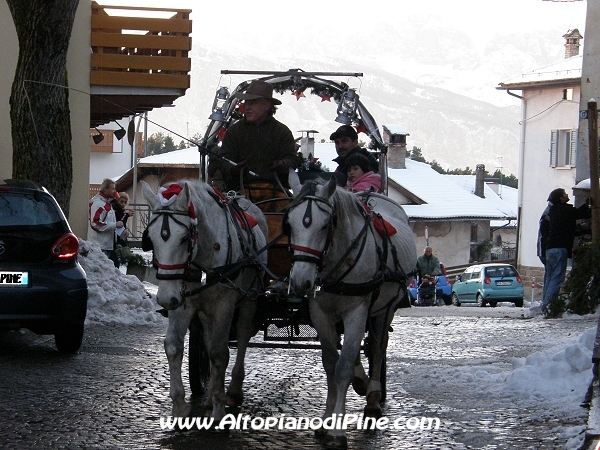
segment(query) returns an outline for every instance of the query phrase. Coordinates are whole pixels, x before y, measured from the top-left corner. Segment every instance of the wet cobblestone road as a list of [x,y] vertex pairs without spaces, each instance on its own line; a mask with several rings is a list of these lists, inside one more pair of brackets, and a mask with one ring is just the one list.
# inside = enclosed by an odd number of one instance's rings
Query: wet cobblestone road
[[[87,325],[82,352],[69,358],[55,351],[52,337],[23,332],[0,332],[0,448],[22,448],[207,449],[323,449],[323,444],[309,431],[274,431],[236,430],[225,433],[201,431],[162,431],[158,419],[170,414],[168,371],[162,344],[167,320],[163,324],[142,326],[108,325]],[[547,321],[520,318],[520,309],[503,308],[510,312],[504,317],[491,309],[442,307],[447,314],[439,315],[439,308],[413,308],[397,312],[388,353],[388,399],[383,413],[392,420],[402,417],[439,417],[441,425],[438,431],[409,431],[405,430],[361,431],[352,428],[348,433],[349,449],[554,449],[563,447],[566,440],[551,431],[559,426],[583,425],[587,419],[587,410],[581,408],[581,417],[567,424],[559,413],[538,410],[529,403],[478,388],[490,380],[479,379],[475,368],[472,375],[464,368],[483,367],[488,374],[511,370],[511,358],[527,356],[547,346],[545,342],[559,343],[597,325],[594,317]],[[321,416],[325,395],[325,379],[318,350],[253,348],[248,351],[245,404],[240,412],[253,417],[281,416],[316,417]],[[358,414],[362,413],[363,399],[350,390],[346,412]],[[193,415],[201,415],[202,399],[190,398],[194,404]]]

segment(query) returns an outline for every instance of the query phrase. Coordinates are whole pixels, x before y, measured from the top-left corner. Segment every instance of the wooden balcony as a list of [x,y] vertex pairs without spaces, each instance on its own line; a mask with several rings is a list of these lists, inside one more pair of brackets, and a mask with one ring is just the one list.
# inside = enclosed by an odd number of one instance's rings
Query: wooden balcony
[[92,97],[90,126],[95,127],[111,121],[173,103],[178,98],[184,95],[186,90],[190,85],[191,60],[188,55],[191,48],[191,39],[192,23],[189,17],[191,9],[152,8],[99,5],[93,0],[91,20],[91,62],[90,81]]

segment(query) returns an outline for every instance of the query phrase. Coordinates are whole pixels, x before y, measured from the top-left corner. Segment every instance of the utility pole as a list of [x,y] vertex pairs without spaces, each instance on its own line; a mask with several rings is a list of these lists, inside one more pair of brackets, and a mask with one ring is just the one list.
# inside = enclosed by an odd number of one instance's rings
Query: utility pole
[[599,175],[598,171],[599,167],[598,123],[598,117],[597,104],[596,100],[592,98],[587,105],[589,145],[590,179],[590,194],[592,209],[592,241],[597,242],[600,236],[600,190]]

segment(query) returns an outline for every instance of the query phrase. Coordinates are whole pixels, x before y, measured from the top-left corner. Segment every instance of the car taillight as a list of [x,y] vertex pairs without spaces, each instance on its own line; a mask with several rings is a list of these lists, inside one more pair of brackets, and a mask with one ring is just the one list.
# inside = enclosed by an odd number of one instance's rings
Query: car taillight
[[68,233],[63,236],[57,240],[54,244],[51,249],[52,256],[60,260],[69,260],[73,259],[77,255],[78,247],[78,240],[76,236],[72,233]]
[[489,277],[485,277],[484,279],[484,283],[487,284],[491,284],[491,279]]
[[516,279],[518,283],[522,283],[522,279],[518,274],[516,278]]

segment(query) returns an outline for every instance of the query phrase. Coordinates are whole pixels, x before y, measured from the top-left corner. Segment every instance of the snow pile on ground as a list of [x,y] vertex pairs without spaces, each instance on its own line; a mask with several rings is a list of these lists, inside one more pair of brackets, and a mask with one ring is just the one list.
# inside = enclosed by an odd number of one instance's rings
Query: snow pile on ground
[[96,244],[80,239],[79,255],[78,260],[86,272],[88,284],[88,309],[85,323],[92,322],[133,324],[143,324],[162,321],[165,319],[156,312],[159,307],[156,302],[153,294],[149,292],[144,284],[136,276],[123,274],[120,270],[116,268]]
[[584,393],[592,378],[592,354],[596,332],[595,328],[590,328],[580,336],[563,345],[556,346],[530,355],[525,358],[516,358],[513,362],[513,370],[506,379],[506,387],[523,398],[532,397],[557,398],[563,398],[572,394],[574,385],[581,385]]

